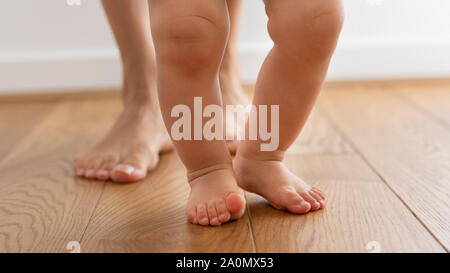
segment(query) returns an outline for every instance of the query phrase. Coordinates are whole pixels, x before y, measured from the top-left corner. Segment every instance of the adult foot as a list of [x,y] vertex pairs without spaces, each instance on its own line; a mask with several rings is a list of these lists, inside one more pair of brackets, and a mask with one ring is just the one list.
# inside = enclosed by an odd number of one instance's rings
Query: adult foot
[[231,165],[223,167],[219,166],[211,167],[188,174],[191,190],[186,212],[187,212],[188,221],[194,224],[198,224],[204,226],[218,226],[231,220],[238,219],[244,214],[245,208],[245,199],[242,191],[237,185]]
[[[159,158],[159,153],[171,149],[172,145],[162,120],[156,96],[156,88],[152,89],[146,88],[138,92],[139,88],[134,85],[134,88],[125,88],[124,93],[124,109],[116,121],[113,127],[99,143],[91,150],[84,154],[76,156],[73,163],[76,175],[91,179],[106,180],[110,179],[116,182],[134,182],[145,178],[147,172],[154,169],[157,165]],[[141,94],[154,94],[151,98],[147,99]],[[133,92],[141,96],[129,95]]]
[[321,190],[309,185],[290,171],[281,161],[270,161],[260,160],[253,158],[251,159],[238,155],[234,160],[233,164],[237,180],[240,187],[250,192],[256,193],[267,199],[272,206],[281,210],[286,210],[292,213],[301,214],[320,209],[325,206],[325,197]]

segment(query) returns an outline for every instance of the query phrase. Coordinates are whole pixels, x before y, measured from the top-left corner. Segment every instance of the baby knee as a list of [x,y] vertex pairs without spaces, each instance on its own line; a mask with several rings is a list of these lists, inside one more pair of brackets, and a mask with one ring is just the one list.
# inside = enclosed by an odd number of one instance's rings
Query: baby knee
[[215,62],[219,63],[222,57],[228,34],[228,27],[227,22],[214,21],[203,17],[195,16],[190,16],[177,19],[167,23],[152,26],[152,31],[159,60],[167,64],[172,64],[182,69],[186,69],[189,71],[195,71],[207,67]]
[[291,10],[283,12],[277,11],[269,14],[268,31],[276,46],[287,51],[297,57],[322,57],[329,56],[334,49],[343,24],[343,17],[344,19],[342,4],[340,0],[318,0],[316,1],[288,1],[296,4],[295,8],[287,5],[284,7]]

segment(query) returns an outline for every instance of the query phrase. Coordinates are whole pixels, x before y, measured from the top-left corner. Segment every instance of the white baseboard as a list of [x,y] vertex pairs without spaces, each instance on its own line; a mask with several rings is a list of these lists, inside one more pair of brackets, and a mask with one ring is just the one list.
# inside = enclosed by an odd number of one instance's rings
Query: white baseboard
[[[365,41],[341,43],[337,48],[332,60],[326,81],[364,80],[369,79],[424,78],[450,77],[450,40],[405,40]],[[257,74],[267,52],[271,48],[271,44],[254,46],[248,45],[241,48],[241,71],[244,82],[254,82]]]
[[337,49],[331,64],[327,79],[333,80],[384,79],[407,78],[425,78],[450,77],[450,41],[446,39],[413,39],[411,40],[363,41],[351,43],[342,43]]
[[[20,52],[12,54],[0,54],[0,93],[10,93],[75,90],[89,89],[118,88],[121,82],[121,71],[119,55],[115,48],[100,48],[98,49],[85,49],[50,51]],[[450,41],[439,41],[417,42],[413,41],[381,42],[366,41],[355,43],[344,43],[339,46],[334,56],[327,80],[383,79],[387,78],[442,77],[450,76]],[[261,44],[245,43],[240,46],[240,59],[242,78],[245,83],[251,83],[255,81],[257,74],[266,55],[272,44]]]
[[64,50],[56,51],[47,51],[27,52],[0,56],[0,93],[21,93],[75,90],[109,88],[116,88],[120,86],[122,76],[118,51],[113,48],[102,48],[100,49]]

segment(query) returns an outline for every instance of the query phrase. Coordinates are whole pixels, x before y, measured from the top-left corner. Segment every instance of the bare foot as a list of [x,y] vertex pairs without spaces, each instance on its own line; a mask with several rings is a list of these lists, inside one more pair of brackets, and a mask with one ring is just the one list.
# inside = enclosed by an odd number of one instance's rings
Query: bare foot
[[[241,105],[246,106],[250,104],[249,98],[245,93],[242,87],[240,78],[239,69],[237,65],[236,61],[232,61],[233,64],[229,64],[222,66],[219,76],[223,103],[224,109],[225,110],[226,105]],[[236,154],[237,145],[236,136],[232,137],[236,140],[230,141],[226,141],[231,154]],[[226,125],[228,132],[232,129],[235,124],[232,117],[225,117]],[[244,125],[237,127],[238,133],[242,132],[244,128],[245,120],[245,115],[243,116],[238,116],[237,119]]]
[[209,225],[214,226],[218,226],[231,220],[239,219],[244,214],[245,208],[245,199],[242,190],[238,187],[231,166],[225,167],[215,166],[188,174],[190,182],[191,190],[187,207],[187,213],[188,221],[194,224],[205,226]]
[[157,103],[156,90],[151,90],[155,95],[150,99],[143,99],[144,96],[129,95],[131,92],[142,93],[150,92],[148,89],[137,92],[138,89],[125,88],[124,93],[124,109],[116,121],[113,127],[99,143],[94,148],[83,155],[76,156],[74,160],[74,168],[77,175],[91,179],[106,180],[110,179],[116,182],[134,182],[145,178],[147,172],[154,169],[157,165],[160,152],[171,149],[172,145],[167,133],[161,117],[159,107]]
[[286,210],[296,214],[303,214],[313,210],[322,209],[325,205],[325,197],[321,190],[311,186],[295,175],[280,161],[269,161],[245,158],[239,155],[235,158],[233,163],[236,176],[239,186],[246,190],[260,195],[267,199],[272,206],[281,210]]

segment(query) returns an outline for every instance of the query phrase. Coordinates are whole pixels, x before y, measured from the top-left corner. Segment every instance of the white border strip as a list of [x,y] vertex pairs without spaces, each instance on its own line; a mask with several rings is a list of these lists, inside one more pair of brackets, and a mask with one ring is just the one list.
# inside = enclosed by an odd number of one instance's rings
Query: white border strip
[[[0,54],[0,93],[21,93],[92,89],[119,88],[121,81],[121,71],[119,55],[115,48],[100,48],[96,49],[78,49],[26,52],[20,52],[9,54]],[[443,77],[450,76],[450,41],[442,40],[406,40],[402,41],[362,41],[351,43],[343,43],[338,46],[332,62],[328,76],[328,80],[347,80],[428,77]],[[254,83],[259,69],[267,53],[271,47],[271,43],[243,43],[240,47],[240,61],[242,78],[245,83]]]

